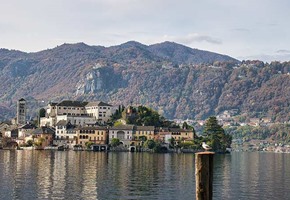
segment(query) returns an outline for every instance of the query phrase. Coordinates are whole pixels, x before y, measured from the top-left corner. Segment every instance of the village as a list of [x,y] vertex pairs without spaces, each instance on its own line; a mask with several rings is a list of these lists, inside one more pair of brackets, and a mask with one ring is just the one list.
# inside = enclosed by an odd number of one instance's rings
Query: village
[[[201,150],[199,145],[194,143],[199,143],[198,136],[200,136],[200,132],[206,121],[204,120],[189,120],[175,119],[173,123],[177,126],[162,126],[127,124],[125,120],[120,119],[114,124],[109,123],[113,115],[118,109],[110,104],[100,101],[88,102],[65,100],[58,103],[48,103],[39,114],[36,124],[27,120],[27,101],[23,98],[17,101],[17,108],[16,117],[10,121],[0,123],[0,148],[9,149],[36,149],[41,150],[45,149],[66,150],[82,150],[105,151],[109,150],[120,151],[144,151],[148,150],[148,141],[154,141],[159,143],[165,152],[175,150],[177,146],[181,152],[192,152]],[[279,142],[259,139],[254,139],[246,141],[241,139],[233,139],[232,144],[232,150],[239,151],[253,151],[290,152],[290,146]],[[274,124],[270,118],[252,118],[245,120],[240,116],[237,117],[237,110],[228,110],[216,116],[219,124],[223,125],[224,128],[230,128],[235,126],[262,127],[270,126]],[[132,117],[138,108],[133,106],[123,107],[126,119]]]
[[[170,143],[174,143],[190,141],[194,140],[195,136],[194,130],[189,129],[148,126],[141,126],[119,123],[115,126],[109,126],[107,123],[112,115],[115,111],[112,105],[105,103],[101,101],[91,102],[71,101],[67,100],[59,103],[50,103],[46,106],[44,116],[39,116],[39,127],[26,121],[27,105],[26,99],[21,98],[17,103],[17,113],[16,118],[10,123],[1,123],[0,130],[2,134],[2,142],[3,148],[14,149],[56,149],[61,150],[65,149],[82,150],[106,151],[111,147],[116,150],[123,151],[141,151],[146,140],[161,141],[163,148],[169,149]],[[126,114],[130,116],[133,113],[129,106],[126,110]]]

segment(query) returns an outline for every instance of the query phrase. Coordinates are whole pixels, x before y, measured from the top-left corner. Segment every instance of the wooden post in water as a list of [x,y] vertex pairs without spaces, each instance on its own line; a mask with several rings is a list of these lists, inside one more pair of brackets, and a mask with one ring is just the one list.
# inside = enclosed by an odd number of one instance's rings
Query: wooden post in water
[[214,152],[200,152],[195,154],[195,161],[196,189],[196,200],[212,200],[213,182],[213,162]]

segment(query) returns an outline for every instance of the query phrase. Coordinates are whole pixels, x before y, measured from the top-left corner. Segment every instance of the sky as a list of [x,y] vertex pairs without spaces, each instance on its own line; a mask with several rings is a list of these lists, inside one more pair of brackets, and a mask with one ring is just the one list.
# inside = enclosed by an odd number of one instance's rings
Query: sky
[[281,61],[290,61],[290,55],[290,0],[284,0],[155,0],[24,0],[0,0],[0,48],[4,48],[32,52],[53,48],[64,43],[74,43],[83,42],[89,45],[114,46],[133,40],[147,45],[169,41],[179,43],[190,47],[228,55],[240,60],[257,59],[268,62],[276,60]]

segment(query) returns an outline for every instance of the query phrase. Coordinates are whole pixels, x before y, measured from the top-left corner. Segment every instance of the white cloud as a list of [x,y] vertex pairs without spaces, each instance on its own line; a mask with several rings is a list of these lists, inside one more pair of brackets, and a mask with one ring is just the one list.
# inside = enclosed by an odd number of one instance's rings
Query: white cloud
[[210,36],[206,35],[202,35],[197,33],[193,33],[183,36],[174,36],[164,35],[163,38],[165,41],[167,40],[188,45],[192,45],[198,42],[204,42],[214,44],[222,44],[222,41],[220,39],[214,38]]
[[[277,51],[276,52],[276,53],[281,54],[290,54],[290,50],[286,50],[282,49]],[[289,57],[289,59],[290,59],[290,58]]]

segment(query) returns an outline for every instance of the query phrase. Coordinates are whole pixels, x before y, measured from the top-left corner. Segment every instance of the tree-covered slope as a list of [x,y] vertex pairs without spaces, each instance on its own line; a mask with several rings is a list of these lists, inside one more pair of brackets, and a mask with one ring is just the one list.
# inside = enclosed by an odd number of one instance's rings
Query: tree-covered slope
[[115,105],[143,104],[152,107],[168,118],[197,118],[204,119],[211,115],[230,109],[238,109],[239,113],[245,113],[250,116],[256,116],[261,113],[279,121],[289,120],[290,78],[290,62],[280,63],[276,62],[269,64],[256,61],[242,63],[232,58],[218,54],[189,48],[175,43],[167,42],[148,46],[135,42],[128,42],[123,44],[111,47],[90,46],[83,43],[62,45],[55,48],[35,53],[25,53],[17,51],[0,50],[0,106],[1,110],[0,119],[8,118],[15,116],[17,99],[22,98],[30,99],[30,111],[35,105],[35,99],[47,102],[66,99],[87,100],[103,100]]

